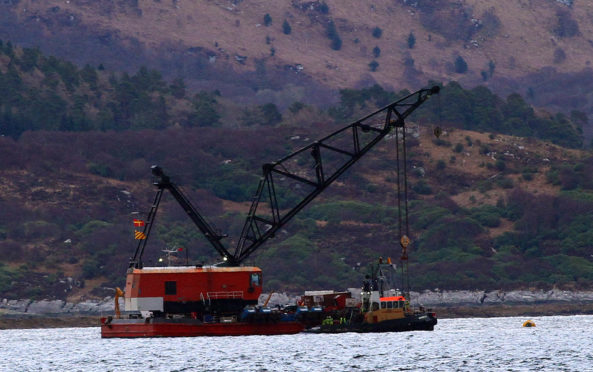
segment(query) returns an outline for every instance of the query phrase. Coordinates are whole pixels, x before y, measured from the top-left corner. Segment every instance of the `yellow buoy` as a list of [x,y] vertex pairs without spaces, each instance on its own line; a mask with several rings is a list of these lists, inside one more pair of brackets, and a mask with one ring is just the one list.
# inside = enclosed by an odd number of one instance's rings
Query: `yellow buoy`
[[535,322],[531,321],[533,320],[528,320],[523,323],[523,327],[534,327],[536,326]]

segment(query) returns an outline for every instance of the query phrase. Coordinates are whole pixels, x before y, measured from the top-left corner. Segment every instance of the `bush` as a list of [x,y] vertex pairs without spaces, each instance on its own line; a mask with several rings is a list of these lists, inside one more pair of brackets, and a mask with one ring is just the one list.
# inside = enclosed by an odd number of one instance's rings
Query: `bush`
[[368,64],[370,65],[368,65],[371,71],[375,72],[377,69],[379,65],[379,63],[377,61],[373,60],[373,61]]
[[381,38],[382,34],[382,29],[378,27],[375,27],[372,32],[372,36],[376,38]]
[[454,63],[456,73],[463,74],[467,72],[468,70],[468,66],[466,62],[462,56],[458,56],[455,60],[455,65]]
[[556,50],[555,48],[554,54],[553,63],[558,64],[559,64],[565,61],[566,59],[566,54],[562,48],[557,48]]
[[283,33],[287,35],[291,34],[291,32],[292,30],[290,25],[287,20],[284,20],[282,28],[283,28]]
[[377,46],[376,45],[373,49],[373,55],[376,59],[377,58],[379,57],[381,53],[381,49]]
[[99,262],[94,259],[87,259],[83,265],[82,270],[82,275],[84,279],[91,279],[101,275],[101,271]]
[[503,188],[506,189],[510,189],[514,187],[514,184],[512,179],[505,177],[499,177],[496,182],[498,186]]
[[342,45],[342,41],[338,33],[334,22],[330,20],[327,26],[326,33],[327,36],[331,41],[330,47],[334,50],[340,50]]
[[3,261],[10,261],[22,259],[22,249],[21,244],[10,240],[0,241],[0,255]]
[[506,162],[504,160],[500,159],[497,159],[495,163],[495,168],[500,171],[504,171],[506,168]]
[[267,12],[264,16],[263,21],[264,25],[267,27],[271,25],[272,23],[272,18]]
[[413,33],[414,32],[410,32],[407,39],[407,44],[409,49],[413,49],[415,45],[416,41],[416,39]]
[[571,13],[565,10],[559,10],[556,15],[557,19],[557,24],[553,30],[556,35],[560,37],[572,37],[580,34],[578,23],[573,19]]
[[421,195],[428,195],[432,194],[432,190],[431,188],[426,181],[422,180],[419,180],[412,188],[413,191]]

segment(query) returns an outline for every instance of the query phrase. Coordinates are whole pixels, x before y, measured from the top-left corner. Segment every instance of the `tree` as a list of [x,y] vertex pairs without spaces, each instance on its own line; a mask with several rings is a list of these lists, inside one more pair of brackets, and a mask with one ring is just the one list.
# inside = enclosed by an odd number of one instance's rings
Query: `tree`
[[377,46],[376,45],[373,49],[373,55],[376,59],[377,58],[379,57],[381,53],[381,49]]
[[373,60],[373,61],[368,64],[370,65],[368,65],[371,70],[371,71],[375,72],[379,65],[379,63],[377,61]]
[[377,38],[381,38],[382,34],[382,29],[378,27],[375,27],[372,32],[373,37]]
[[466,62],[463,58],[462,56],[458,56],[455,61],[455,72],[458,73],[463,74],[467,72],[468,68],[468,66]]
[[489,69],[489,73],[490,77],[492,77],[496,66],[494,61],[492,60],[490,60],[488,65]]
[[220,116],[217,111],[218,103],[212,94],[202,91],[194,96],[193,100],[194,112],[190,116],[191,126],[214,126],[218,124],[220,119]]
[[342,41],[341,38],[337,37],[333,39],[332,38],[331,47],[334,50],[340,50],[342,45]]
[[244,109],[239,119],[242,125],[248,126],[257,125],[261,125],[272,126],[282,121],[282,116],[278,109],[276,105],[272,103],[267,103],[267,104],[258,106],[253,108],[248,108]]
[[177,78],[172,81],[172,82],[169,87],[170,91],[173,96],[174,97],[180,99],[184,98],[186,93],[186,87],[184,82],[182,78]]
[[285,19],[282,28],[283,26],[283,33],[287,35],[291,34],[291,27],[287,20]]
[[326,33],[327,37],[331,40],[331,44],[330,45],[333,50],[340,50],[342,45],[342,41],[338,34],[336,27],[333,21],[329,21],[328,25],[327,26]]
[[416,39],[413,33],[414,32],[410,32],[407,39],[407,44],[409,49],[413,49],[415,45],[416,41]]
[[282,121],[282,116],[278,109],[276,105],[272,103],[268,103],[259,107],[263,115],[264,121],[260,124],[265,125],[274,125]]
[[263,21],[264,25],[267,27],[271,25],[272,23],[272,18],[267,12],[264,16]]

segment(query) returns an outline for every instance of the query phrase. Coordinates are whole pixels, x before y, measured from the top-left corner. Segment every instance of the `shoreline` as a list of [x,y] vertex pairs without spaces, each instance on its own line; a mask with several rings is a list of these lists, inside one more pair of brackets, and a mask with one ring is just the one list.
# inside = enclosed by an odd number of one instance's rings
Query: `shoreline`
[[[563,316],[580,315],[593,315],[593,303],[540,303],[538,304],[507,304],[503,305],[495,304],[447,306],[431,306],[432,310],[436,312],[438,319],[471,318],[516,317]],[[101,315],[80,315],[76,314],[64,315],[40,315],[18,314],[0,314],[0,330],[19,329],[69,328],[90,327],[99,327]]]

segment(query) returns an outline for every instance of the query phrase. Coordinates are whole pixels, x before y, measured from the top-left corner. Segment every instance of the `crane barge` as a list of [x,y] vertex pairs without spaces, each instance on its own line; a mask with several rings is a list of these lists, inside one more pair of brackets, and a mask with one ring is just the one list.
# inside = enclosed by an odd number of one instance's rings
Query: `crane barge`
[[[316,332],[366,332],[432,329],[436,322],[435,313],[413,311],[409,306],[409,282],[407,294],[385,289],[384,274],[388,269],[382,262],[365,285],[360,302],[340,301],[341,305],[327,307],[326,312],[319,304],[299,305],[289,313],[256,306],[262,292],[263,278],[261,269],[253,266],[242,266],[243,262],[340,176],[390,133],[396,136],[399,235],[402,248],[402,279],[407,278],[407,247],[409,243],[407,223],[407,182],[405,150],[405,119],[441,88],[436,86],[414,92],[306,146],[275,162],[263,164],[263,174],[234,252],[229,251],[221,241],[227,236],[220,233],[205,219],[182,191],[159,166],[151,166],[157,191],[142,232],[137,232],[141,238],[129,263],[124,294],[124,302],[127,316],[124,320],[119,315],[101,318],[101,334],[103,338],[122,337],[265,335],[299,333],[306,328]],[[223,262],[212,265],[149,267],[144,265],[143,256],[164,191],[170,193],[221,257]],[[299,190],[299,194],[287,199],[281,186],[288,183],[291,190]],[[336,315],[340,320],[339,324],[334,321]],[[347,312],[351,316],[345,321]]]

